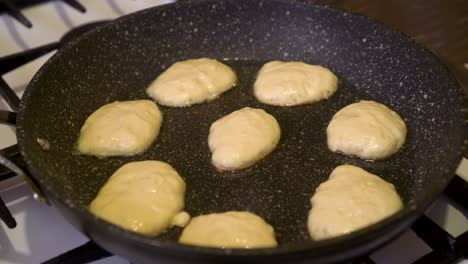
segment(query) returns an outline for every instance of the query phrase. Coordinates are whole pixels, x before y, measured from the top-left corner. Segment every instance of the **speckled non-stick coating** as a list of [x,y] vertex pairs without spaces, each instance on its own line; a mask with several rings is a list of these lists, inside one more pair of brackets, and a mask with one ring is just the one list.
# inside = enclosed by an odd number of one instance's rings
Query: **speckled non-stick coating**
[[[71,222],[106,248],[130,258],[145,261],[148,257],[169,254],[170,259],[193,253],[206,256],[290,254],[296,251],[307,252],[328,259],[340,253],[347,257],[362,253],[358,246],[375,241],[366,251],[391,238],[397,231],[391,232],[383,240],[381,233],[392,225],[402,229],[409,224],[410,216],[421,212],[434,197],[444,189],[461,157],[463,137],[462,99],[461,91],[438,60],[406,37],[366,18],[330,8],[306,4],[296,1],[229,1],[205,1],[154,8],[119,20],[92,33],[64,48],[43,67],[30,84],[22,101],[19,118],[18,135],[22,152],[35,177],[54,204],[58,206]],[[128,162],[148,159],[162,160],[171,164],[187,182],[185,210],[194,215],[231,210],[249,210],[261,216],[275,228],[280,248],[272,250],[228,251],[183,247],[160,240],[176,238],[180,230],[174,229],[159,238],[149,239],[126,232],[93,218],[85,208],[109,176],[118,168]],[[161,133],[147,152],[131,157],[114,157],[101,159],[77,154],[75,147],[82,124],[89,115],[104,104],[122,100],[149,99],[144,90],[163,71],[176,61],[200,57],[218,58],[234,68],[239,78],[238,85],[214,101],[185,108],[160,107],[164,117]],[[327,179],[332,169],[341,164],[354,164],[380,176],[394,184],[404,200],[405,209],[393,219],[357,234],[354,241],[333,241],[328,244],[309,242],[306,225],[310,198],[319,184]],[[397,154],[383,161],[369,162],[332,153],[326,147],[326,127],[334,114],[343,107],[363,99],[381,102],[399,113],[406,122],[408,129],[407,141]],[[217,172],[211,164],[207,139],[211,123],[228,113],[246,106],[262,108],[277,118],[282,130],[281,139],[276,149],[264,159],[250,168],[236,172]],[[260,66],[268,60],[302,61],[328,67],[339,76],[338,92],[327,101],[296,107],[277,107],[260,104],[253,97],[252,86]],[[42,151],[36,141],[36,136],[43,136],[50,141],[50,152]],[[105,237],[115,233],[112,243]],[[131,243],[138,243],[138,249],[130,248]],[[326,248],[318,253],[316,247]],[[160,249],[174,249],[177,253]]]

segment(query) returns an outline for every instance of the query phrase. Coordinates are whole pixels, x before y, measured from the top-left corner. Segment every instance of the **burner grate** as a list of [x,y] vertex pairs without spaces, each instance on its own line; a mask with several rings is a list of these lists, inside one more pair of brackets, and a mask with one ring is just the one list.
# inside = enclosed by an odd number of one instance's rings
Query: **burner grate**
[[[31,21],[21,12],[21,8],[23,8],[50,1],[44,0],[0,0],[0,14],[4,12],[8,14],[19,22],[23,25],[28,28],[32,28],[33,25]],[[82,4],[76,0],[58,0],[67,4],[71,7],[82,13],[86,13],[86,8]]]
[[94,242],[90,241],[81,246],[80,246],[65,253],[42,263],[43,264],[82,264],[89,263],[95,261],[112,256],[112,254],[97,246]]
[[455,238],[442,228],[427,217],[423,215],[411,227],[414,232],[429,246],[434,250],[413,263],[418,264],[429,264],[452,263],[456,263],[464,258],[468,258],[468,231]]

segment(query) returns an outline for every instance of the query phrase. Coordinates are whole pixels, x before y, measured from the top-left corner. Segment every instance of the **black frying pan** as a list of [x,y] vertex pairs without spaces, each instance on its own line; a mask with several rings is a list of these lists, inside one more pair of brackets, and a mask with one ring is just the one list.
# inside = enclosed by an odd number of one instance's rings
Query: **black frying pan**
[[[28,87],[21,102],[17,131],[21,151],[29,169],[49,199],[70,222],[105,249],[139,263],[152,263],[157,261],[226,262],[242,261],[299,262],[329,262],[345,260],[365,253],[391,239],[411,224],[446,186],[461,158],[463,138],[462,92],[441,63],[425,49],[405,36],[367,18],[332,8],[290,0],[264,1],[242,0],[224,0],[175,4],[146,10],[117,20],[65,46],[38,72]],[[274,226],[280,246],[272,249],[226,250],[185,246],[174,242],[182,230],[175,228],[155,238],[141,236],[119,228],[93,216],[86,207],[110,175],[124,163],[148,159],[167,161],[182,175],[187,184],[185,210],[194,215],[231,210],[249,210],[261,216]],[[149,98],[144,90],[157,76],[174,62],[197,57],[216,58],[233,67],[239,78],[239,85],[215,101],[186,108],[161,107],[165,119],[160,135],[150,149],[141,155],[100,159],[77,154],[75,149],[80,128],[87,117],[102,105],[115,101]],[[381,176],[396,186],[405,203],[404,209],[389,219],[347,236],[320,242],[311,241],[307,236],[306,221],[310,207],[309,200],[317,186],[327,179],[334,167],[345,163],[354,164]],[[395,155],[383,161],[369,162],[332,153],[327,149],[325,129],[333,114],[343,107],[360,99],[374,100],[385,104],[399,113],[406,121],[409,133],[404,147]],[[276,117],[282,128],[282,137],[278,146],[271,154],[251,168],[237,172],[218,173],[210,163],[207,135],[212,121],[245,106],[262,108]],[[261,65],[268,60],[298,60],[331,68],[339,77],[339,91],[328,100],[310,105],[294,107],[276,107],[259,104],[252,95],[252,84]],[[50,149],[45,152],[37,142],[39,136],[49,141]]]

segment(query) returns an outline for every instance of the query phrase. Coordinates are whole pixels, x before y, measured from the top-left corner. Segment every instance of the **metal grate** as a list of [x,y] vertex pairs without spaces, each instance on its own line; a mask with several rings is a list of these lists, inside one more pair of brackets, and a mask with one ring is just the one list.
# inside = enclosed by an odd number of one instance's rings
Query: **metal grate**
[[413,263],[418,264],[429,264],[452,263],[456,263],[464,258],[468,258],[468,231],[461,235],[455,238],[427,217],[423,215],[412,225],[412,229],[427,245],[434,250]]
[[[38,4],[49,1],[45,0],[0,0],[0,14],[4,12],[8,14],[26,27],[28,28],[32,28],[33,24],[20,10],[23,8]],[[71,7],[82,13],[86,13],[86,8],[76,0],[56,0],[61,1],[67,4]]]

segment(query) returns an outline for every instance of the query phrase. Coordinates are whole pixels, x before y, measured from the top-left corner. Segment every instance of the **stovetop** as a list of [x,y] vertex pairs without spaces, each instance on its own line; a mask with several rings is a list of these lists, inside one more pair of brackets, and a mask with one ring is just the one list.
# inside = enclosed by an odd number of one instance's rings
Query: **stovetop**
[[[462,84],[467,84],[468,41],[467,12],[468,2],[464,1],[447,2],[435,0],[396,1],[344,0],[321,0],[324,2],[365,14],[374,17],[391,26],[396,27],[413,36],[435,51],[452,69]],[[0,1],[0,38],[2,42],[0,49],[0,58],[18,52],[59,40],[64,33],[75,27],[88,22],[113,18],[148,7],[169,2],[148,0],[120,1],[112,0],[100,1],[84,0],[78,1],[86,11],[76,8],[76,1],[31,1],[34,5],[27,1],[7,1]],[[0,182],[0,195],[18,222],[17,228],[9,229],[2,223],[0,227],[0,263],[37,263],[47,260],[84,244],[89,240],[66,222],[56,209],[34,199],[34,194],[29,186],[22,178],[17,176]],[[467,185],[460,177],[450,185],[455,190],[441,196],[415,225],[395,240],[369,255],[353,263],[417,263],[440,263],[439,255],[448,254],[444,249],[449,248],[454,242],[453,237],[463,236],[464,241],[468,243],[467,197],[459,187]],[[2,76],[17,94],[21,95],[25,87],[36,71],[55,52],[51,52]],[[15,142],[14,130],[0,125],[0,147],[5,147]],[[16,11],[31,23],[32,27],[21,18],[19,22],[4,12],[9,9],[11,14],[18,19],[18,14],[11,13],[11,6],[5,9],[5,2],[18,3]],[[466,159],[460,164],[457,174],[468,180],[468,163]],[[129,263],[125,259],[113,256],[93,263]],[[9,109],[3,99],[0,103],[0,109]],[[460,203],[453,202],[450,197],[457,198]]]

